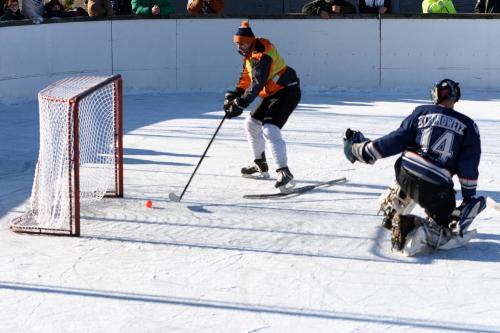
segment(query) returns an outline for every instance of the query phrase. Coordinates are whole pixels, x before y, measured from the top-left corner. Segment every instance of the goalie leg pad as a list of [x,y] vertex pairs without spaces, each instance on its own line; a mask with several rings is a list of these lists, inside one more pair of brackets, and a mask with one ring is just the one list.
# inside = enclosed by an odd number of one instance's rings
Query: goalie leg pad
[[379,197],[379,213],[382,212],[384,216],[383,222],[383,226],[391,231],[392,225],[392,220],[395,214],[399,214],[404,215],[410,214],[416,204],[401,188],[397,182],[394,182],[387,190],[386,192]]
[[426,219],[422,219],[421,222],[422,228],[424,229],[426,237],[426,243],[431,247],[436,249],[442,245],[443,245],[449,241],[453,235],[449,229],[441,226],[434,222]]
[[419,253],[428,252],[435,249],[447,249],[461,246],[470,240],[470,237],[464,238],[462,242],[461,241],[462,237],[453,233],[448,229],[439,225],[432,221],[420,217],[416,217],[416,229],[411,233],[407,235],[402,252],[407,256],[413,256]]
[[392,229],[391,242],[393,251],[401,251],[406,243],[406,239],[410,232],[414,230],[417,226],[415,221],[416,221],[417,216],[411,215],[404,215],[396,214],[393,219],[392,224]]
[[461,234],[466,231],[473,221],[476,216],[486,208],[486,200],[483,196],[479,196],[481,197],[474,198],[462,209],[459,220],[457,225],[457,229],[453,231]]

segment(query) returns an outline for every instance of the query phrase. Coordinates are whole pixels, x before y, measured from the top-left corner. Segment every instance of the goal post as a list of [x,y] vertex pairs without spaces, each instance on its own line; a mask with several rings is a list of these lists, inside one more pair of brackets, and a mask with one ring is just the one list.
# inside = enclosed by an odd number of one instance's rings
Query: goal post
[[80,236],[80,214],[81,206],[99,200],[104,196],[123,197],[122,80],[120,74],[109,77],[86,76],[66,78],[48,86],[38,93],[40,132],[40,145],[32,191],[29,210],[20,216],[13,219],[10,224],[10,229],[16,232],[76,236]]

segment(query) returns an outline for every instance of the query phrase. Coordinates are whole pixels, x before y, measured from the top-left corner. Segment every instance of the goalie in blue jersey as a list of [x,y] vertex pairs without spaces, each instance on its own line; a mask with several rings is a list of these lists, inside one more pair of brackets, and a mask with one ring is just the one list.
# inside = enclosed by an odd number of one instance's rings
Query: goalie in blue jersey
[[[344,136],[344,152],[348,160],[353,163],[357,161],[373,165],[376,160],[401,153],[395,164],[396,181],[380,199],[381,210],[384,214],[384,227],[392,231],[391,241],[393,250],[402,251],[407,255],[411,255],[435,248],[453,248],[461,245],[471,238],[466,237],[467,229],[475,216],[485,208],[485,199],[481,197],[476,198],[476,188],[479,174],[478,169],[481,153],[480,131],[474,121],[467,116],[454,110],[455,103],[459,101],[461,96],[459,84],[449,79],[445,79],[435,84],[431,92],[433,105],[424,105],[416,107],[412,114],[405,118],[398,129],[373,141],[365,138],[361,132],[347,129]],[[457,208],[452,177],[456,174],[460,182],[463,201]],[[429,218],[425,219],[409,214],[417,202],[424,209]]]

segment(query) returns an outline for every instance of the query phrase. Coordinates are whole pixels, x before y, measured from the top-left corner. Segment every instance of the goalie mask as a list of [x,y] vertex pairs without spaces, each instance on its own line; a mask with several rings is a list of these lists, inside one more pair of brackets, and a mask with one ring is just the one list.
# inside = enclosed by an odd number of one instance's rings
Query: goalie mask
[[459,83],[454,81],[450,79],[444,79],[439,82],[435,84],[431,92],[431,99],[434,104],[438,104],[442,101],[447,99],[452,98],[457,102],[458,102],[461,96],[460,88]]

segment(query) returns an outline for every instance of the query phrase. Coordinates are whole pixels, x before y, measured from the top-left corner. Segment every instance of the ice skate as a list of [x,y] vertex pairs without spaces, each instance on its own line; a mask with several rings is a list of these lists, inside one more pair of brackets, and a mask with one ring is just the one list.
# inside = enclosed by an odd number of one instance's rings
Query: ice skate
[[276,170],[277,174],[278,174],[276,184],[275,182],[275,187],[279,189],[280,192],[285,193],[292,189],[295,185],[295,183],[293,179],[294,178],[288,167],[284,167]]
[[382,212],[384,216],[383,223],[384,228],[391,230],[392,228],[392,221],[393,217],[397,214],[405,215],[411,213],[416,204],[413,200],[402,191],[398,183],[394,182],[387,190],[386,192],[379,197],[379,205],[380,203],[379,213]]
[[255,159],[253,164],[247,167],[242,168],[241,171],[242,176],[246,178],[267,179],[269,178],[269,175],[268,170],[269,170],[265,155],[263,152],[260,159]]

